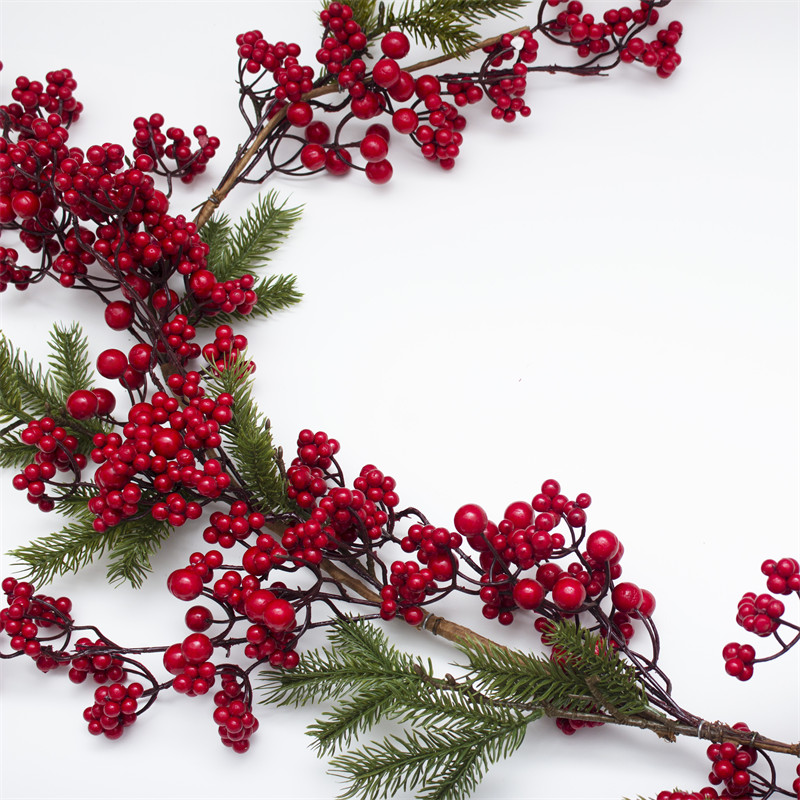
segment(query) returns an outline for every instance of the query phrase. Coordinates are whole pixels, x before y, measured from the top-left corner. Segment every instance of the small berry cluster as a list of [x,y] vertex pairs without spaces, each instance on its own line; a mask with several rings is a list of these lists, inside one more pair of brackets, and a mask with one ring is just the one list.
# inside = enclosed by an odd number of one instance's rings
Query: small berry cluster
[[[54,508],[54,500],[46,495],[46,484],[54,478],[57,471],[64,472],[72,471],[77,477],[87,464],[87,458],[83,453],[77,452],[78,439],[63,427],[58,425],[50,416],[35,420],[31,420],[19,435],[22,443],[33,447],[36,451],[32,463],[27,465],[13,477],[12,484],[18,491],[26,491],[29,502],[38,506],[40,510],[47,512]],[[94,404],[97,409],[101,398],[104,402],[104,408],[109,406],[105,394],[110,395],[106,390],[97,390],[101,397],[92,392],[86,392],[87,398],[79,397],[72,405],[73,409],[80,403]]]
[[[177,177],[184,183],[191,183],[197,175],[203,173],[209,160],[213,158],[220,144],[219,138],[209,137],[205,126],[199,125],[194,128],[193,133],[199,148],[193,152],[190,139],[180,127],[169,127],[164,134],[160,129],[164,124],[164,117],[160,114],[153,114],[149,118],[139,117],[134,120],[133,125],[136,132],[133,139],[134,155],[138,168],[144,171],[155,171],[161,175]],[[164,165],[164,157],[175,161],[176,166],[169,168]]]
[[[12,248],[8,248],[0,247],[0,292],[6,291],[9,283],[19,290],[26,289],[30,281],[32,275],[32,271],[29,267],[16,265],[19,257],[18,251]],[[0,205],[0,218],[4,215],[9,216],[8,212],[4,212]]]
[[126,686],[119,683],[98,687],[94,694],[94,704],[84,710],[84,718],[87,722],[89,733],[95,735],[103,735],[109,739],[119,739],[127,728],[137,720],[138,699],[142,697],[144,689],[140,683],[135,682]]
[[125,679],[127,675],[123,660],[109,652],[109,643],[101,639],[93,641],[85,636],[75,641],[75,651],[70,663],[70,667],[68,676],[71,682],[77,684],[84,683],[90,674],[95,683],[104,684],[108,682],[119,682]]
[[12,130],[19,131],[31,128],[35,121],[45,113],[49,115],[56,114],[63,118],[66,126],[78,121],[84,105],[75,99],[73,92],[78,87],[71,70],[65,68],[47,73],[45,79],[47,83],[43,85],[40,81],[32,81],[25,76],[18,76],[11,94],[14,102],[0,106],[0,111]]
[[[72,606],[71,601],[65,597],[56,599],[43,595],[37,595],[32,584],[12,578],[5,578],[2,583],[2,590],[6,596],[8,608],[0,610],[0,631],[6,633],[10,638],[10,646],[13,651],[22,653],[40,662],[44,655],[40,639],[40,629],[47,629],[63,619],[69,619]],[[52,668],[48,662],[47,669]]]
[[234,752],[242,754],[249,749],[251,736],[258,730],[259,724],[252,712],[252,701],[248,696],[244,685],[237,680],[235,675],[231,673],[222,673],[222,689],[214,695],[215,709],[213,715],[214,722],[219,726],[218,731],[223,745],[232,748]]
[[[800,628],[785,618],[785,604],[770,594],[749,592],[744,594],[738,604],[736,622],[746,630],[763,638],[772,636],[781,648],[775,655],[757,658],[755,649],[750,645],[731,642],[724,647],[722,652],[726,673],[743,681],[749,680],[753,674],[754,664],[769,660],[786,652],[800,642]],[[761,566],[761,573],[767,577],[767,588],[783,595],[800,594],[800,567],[796,559],[784,558],[777,561],[772,559],[765,560]],[[792,631],[794,637],[788,641],[781,637],[780,628]]]
[[[747,769],[756,763],[758,754],[754,747],[738,746],[730,742],[719,744],[713,744],[708,747],[707,756],[713,765],[708,777],[709,781],[714,785],[724,784],[723,797],[740,798],[745,798],[753,787],[751,785],[751,776]],[[735,730],[749,732],[748,726],[743,723],[737,723],[732,726]]]

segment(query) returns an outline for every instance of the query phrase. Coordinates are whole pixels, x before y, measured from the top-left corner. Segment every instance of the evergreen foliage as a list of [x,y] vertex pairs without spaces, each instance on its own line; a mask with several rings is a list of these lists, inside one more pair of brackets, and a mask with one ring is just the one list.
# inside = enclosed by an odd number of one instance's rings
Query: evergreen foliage
[[[73,391],[91,387],[93,374],[88,355],[88,340],[77,323],[67,327],[56,324],[50,334],[49,370],[35,363],[24,351],[14,347],[4,335],[0,334],[0,423],[18,423],[49,416],[78,438],[79,448],[85,450],[91,448],[91,434],[104,430],[104,424],[96,419],[77,421],[67,415],[65,409],[66,400]],[[24,453],[15,434],[8,432],[0,441],[2,452],[0,466],[20,466],[27,462],[23,461]],[[32,455],[36,449],[27,448]]]
[[400,29],[412,37],[420,44],[426,47],[441,49],[444,54],[464,54],[480,40],[479,33],[473,29],[483,20],[500,16],[511,18],[519,16],[519,12],[526,4],[526,0],[405,0],[400,5],[379,3],[377,18],[374,28],[368,28],[368,37],[372,39],[392,29]]
[[[546,715],[607,713],[608,717],[620,719],[644,711],[649,705],[633,670],[603,638],[566,623],[557,624],[548,636],[558,658],[536,657],[485,642],[465,642],[460,648],[470,658],[466,678],[434,678],[430,664],[396,650],[381,631],[366,621],[339,620],[331,632],[329,647],[306,654],[295,671],[264,673],[265,702],[297,706],[329,698],[335,705],[308,729],[320,754],[346,749],[331,760],[332,773],[345,781],[342,799],[376,800],[415,787],[421,800],[462,800],[469,796],[491,764],[511,754],[522,744],[528,724]],[[347,751],[359,737],[383,720],[399,726],[398,732]]]
[[[113,584],[129,583],[136,588],[140,587],[151,570],[151,559],[173,530],[170,526],[147,515],[137,519],[127,519],[101,533],[93,528],[85,512],[79,519],[66,525],[60,530],[35,540],[10,552],[18,565],[25,569],[25,578],[39,586],[46,584],[55,577],[79,570],[104,554],[108,554],[107,578]],[[75,505],[73,512],[78,513]]]
[[622,659],[606,640],[574,625],[561,623],[547,636],[554,649],[554,659],[543,658],[482,643],[467,644],[461,648],[468,656],[475,686],[496,696],[517,702],[545,704],[566,711],[584,711],[603,710],[629,715],[641,712],[648,706],[644,691],[636,676],[634,667]]
[[249,501],[263,511],[287,511],[291,510],[286,494],[285,485],[277,452],[273,444],[269,421],[259,411],[252,392],[252,379],[246,355],[240,353],[238,359],[226,362],[225,370],[219,371],[213,367],[208,369],[205,379],[211,393],[229,393],[234,397],[232,421],[221,428],[226,453],[233,461],[239,476],[247,488]]
[[341,797],[369,800],[390,796],[412,786],[421,787],[419,797],[435,800],[455,800],[469,796],[491,763],[507,756],[521,745],[528,724],[543,714],[538,708],[524,709],[499,703],[477,694],[470,685],[431,678],[432,666],[395,649],[380,630],[363,621],[339,621],[331,633],[329,647],[306,654],[295,671],[263,673],[267,693],[264,701],[300,706],[328,696],[337,704],[308,730],[321,754],[351,746],[352,742],[383,719],[408,726],[405,730],[335,757],[331,762],[332,772],[347,783]]
[[[301,215],[301,208],[288,208],[286,202],[279,203],[276,192],[269,192],[257,200],[245,213],[236,225],[232,225],[227,215],[213,216],[200,231],[203,239],[209,247],[207,266],[221,282],[236,278],[264,267],[270,260],[272,255],[286,239]],[[303,297],[295,288],[296,277],[292,275],[274,275],[258,281],[254,289],[258,297],[257,303],[248,316],[266,316],[297,303]],[[217,325],[243,318],[243,314],[219,314],[201,318],[199,325]]]

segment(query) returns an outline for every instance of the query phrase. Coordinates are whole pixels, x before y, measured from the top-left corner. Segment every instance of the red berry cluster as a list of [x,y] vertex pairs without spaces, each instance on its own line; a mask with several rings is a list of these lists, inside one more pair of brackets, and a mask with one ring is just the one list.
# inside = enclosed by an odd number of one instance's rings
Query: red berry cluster
[[[10,638],[10,646],[13,651],[23,653],[39,662],[44,656],[40,639],[40,629],[47,629],[62,619],[70,619],[71,601],[65,597],[56,599],[43,595],[37,595],[32,584],[7,577],[2,583],[2,589],[6,596],[8,608],[0,610],[0,632],[5,632]],[[52,667],[46,663],[44,671]]]
[[367,38],[360,26],[353,18],[353,11],[350,6],[337,2],[332,2],[320,14],[320,20],[325,27],[326,35],[316,55],[317,61],[324,66],[328,73],[340,75],[347,62],[352,75],[340,80],[340,84],[347,88],[363,73],[363,69],[354,68],[351,59],[367,47]]
[[222,743],[237,753],[247,752],[251,736],[258,730],[259,724],[252,712],[252,702],[245,691],[244,686],[230,673],[222,673],[222,689],[214,695],[215,709],[213,715],[214,722],[218,725],[218,730]]
[[380,613],[382,618],[387,620],[393,619],[399,611],[407,623],[416,626],[424,620],[424,612],[420,607],[436,590],[436,578],[430,568],[423,568],[415,561],[396,561],[392,563],[389,585],[384,587],[381,592],[382,601]]
[[[63,472],[72,471],[77,474],[86,467],[87,461],[85,454],[77,452],[78,439],[56,424],[52,418],[46,417],[36,420],[31,420],[19,435],[24,444],[32,446],[36,449],[33,462],[25,466],[22,471],[14,476],[12,483],[17,490],[27,491],[28,501],[37,505],[43,511],[51,511],[54,506],[54,501],[46,495],[46,483],[54,478],[57,471]],[[98,404],[97,394],[86,392],[92,398],[86,402]]]
[[[744,746],[738,746],[730,742],[719,744],[711,744],[707,750],[707,756],[713,763],[712,769],[708,777],[710,782],[714,785],[724,785],[723,798],[742,798],[742,800],[749,800],[749,793],[752,788],[750,774],[748,770],[757,760],[758,754],[756,748]],[[736,723],[732,727],[738,731],[749,732],[748,726],[743,723]]]
[[254,532],[258,533],[265,526],[265,516],[259,512],[255,512],[243,501],[236,501],[230,505],[228,513],[217,511],[213,512],[209,519],[209,526],[204,530],[203,537],[208,544],[218,544],[222,547],[228,549],[234,546],[237,541],[244,541]]
[[[93,476],[98,493],[89,500],[88,507],[96,516],[94,527],[101,532],[138,512],[144,489],[151,489],[158,494],[166,495],[165,501],[155,501],[149,496],[150,512],[155,519],[165,520],[174,526],[183,525],[187,519],[196,519],[203,513],[200,504],[177,493],[181,487],[202,497],[217,498],[230,486],[230,478],[223,470],[219,461],[205,456],[206,449],[218,448],[221,444],[220,427],[232,419],[233,396],[224,393],[215,399],[204,397],[201,392],[195,392],[188,405],[181,407],[178,401],[162,392],[155,392],[151,402],[136,403],[128,413],[128,422],[122,428],[123,437],[115,433],[95,435],[92,462],[100,465]],[[199,453],[203,460],[198,462]]]
[[682,33],[682,26],[680,22],[672,21],[667,28],[659,31],[656,39],[648,43],[638,37],[631,38],[624,49],[620,53],[621,60],[626,63],[637,61],[649,67],[655,68],[658,76],[665,79],[673,73],[681,62],[681,58],[675,47]]
[[202,347],[202,354],[205,359],[213,364],[218,372],[222,372],[228,364],[238,360],[240,353],[246,349],[248,344],[247,338],[243,335],[235,334],[230,325],[221,325],[216,328],[214,341]]
[[124,680],[127,674],[122,660],[110,652],[111,648],[108,642],[101,639],[93,641],[85,636],[75,641],[75,652],[70,662],[69,678],[72,683],[81,684],[91,675],[95,683],[104,684],[108,682],[118,682]]
[[275,94],[280,106],[286,101],[295,101],[312,89],[314,73],[312,68],[300,65],[297,59],[301,51],[299,44],[280,42],[273,45],[264,40],[261,30],[253,30],[237,35],[236,40],[240,62],[240,75],[245,71],[252,74],[259,74],[263,71],[271,72],[277,86]]
[[203,633],[191,633],[180,642],[172,645],[166,649],[163,658],[164,668],[175,677],[171,685],[176,692],[193,697],[206,694],[215,683],[216,665],[210,660],[214,651],[214,645],[211,639]]
[[716,800],[720,797],[717,791],[711,787],[706,787],[696,792],[688,792],[680,790],[665,790],[658,793],[655,800]]
[[749,680],[753,674],[753,663],[755,662],[756,654],[755,649],[750,645],[733,642],[726,645],[723,649],[722,653],[725,660],[725,669],[728,674],[742,681]]
[[784,558],[777,561],[770,559],[763,562],[761,566],[761,571],[767,578],[766,586],[769,591],[779,594],[788,595],[794,592],[800,593],[800,564],[796,559]]
[[219,313],[225,313],[250,314],[257,301],[257,296],[253,288],[255,284],[255,277],[248,273],[239,278],[222,281],[218,281],[211,271],[203,269],[194,273],[189,282],[189,287],[196,302],[206,316],[213,316]]
[[745,594],[739,602],[738,606],[737,623],[746,630],[762,637],[770,636],[777,629],[781,622],[781,618],[785,611],[785,604],[768,594],[761,594],[757,596],[751,592]]
[[134,682],[126,686],[119,683],[114,683],[109,686],[102,686],[97,688],[94,695],[94,705],[86,708],[83,715],[88,724],[89,733],[96,735],[103,735],[110,739],[117,739],[137,720],[138,701],[144,691],[143,686],[139,683]]
[[[136,131],[133,140],[137,168],[146,171],[154,170],[157,163],[163,167],[157,173],[178,177],[185,183],[191,183],[195,177],[205,171],[207,162],[214,156],[220,144],[218,137],[209,137],[205,126],[199,125],[194,128],[193,133],[199,148],[193,152],[190,139],[180,127],[169,127],[164,134],[160,128],[165,124],[162,114],[152,114],[149,118],[139,117],[134,120],[133,125]],[[163,164],[164,157],[176,161],[176,167],[166,168]]]
[[[0,247],[0,292],[6,291],[9,283],[19,290],[25,290],[28,286],[33,273],[30,267],[16,265],[19,257],[18,251],[12,248],[8,248]],[[1,204],[0,207],[0,218],[4,214]],[[2,203],[2,199],[0,196],[0,203]]]
[[18,76],[11,94],[13,102],[7,105],[0,105],[0,115],[4,116],[11,130],[19,131],[30,129],[36,120],[44,114],[57,114],[64,119],[67,126],[77,121],[83,109],[83,105],[75,99],[73,92],[78,87],[71,70],[65,68],[46,73],[46,86],[39,81],[32,81],[25,76]]

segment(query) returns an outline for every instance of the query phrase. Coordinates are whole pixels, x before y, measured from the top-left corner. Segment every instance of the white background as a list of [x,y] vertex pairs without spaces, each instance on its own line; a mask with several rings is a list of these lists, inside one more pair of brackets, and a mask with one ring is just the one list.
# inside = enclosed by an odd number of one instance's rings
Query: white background
[[[370,461],[397,478],[400,498],[446,526],[461,503],[478,501],[497,519],[509,501],[532,498],[542,480],[555,476],[570,496],[586,490],[594,497],[589,527],[613,529],[625,543],[624,575],[655,592],[666,667],[683,706],[712,720],[738,721],[786,742],[800,739],[798,652],[759,669],[747,685],[725,676],[720,651],[726,642],[747,637],[733,622],[740,593],[763,590],[759,563],[798,552],[798,2],[675,1],[664,17],[684,22],[683,65],[667,82],[638,67],[621,67],[606,78],[537,75],[528,82],[532,117],[510,126],[490,119],[487,106],[472,107],[457,169],[447,173],[429,164],[396,135],[390,154],[396,173],[388,186],[373,187],[359,174],[271,182],[305,213],[291,240],[274,259],[275,270],[296,273],[306,299],[294,310],[248,327],[261,401],[287,451],[300,428],[324,429],[342,441],[342,462],[351,475]],[[0,6],[2,98],[18,73],[41,79],[50,68],[72,67],[86,111],[70,143],[131,142],[133,117],[158,111],[188,130],[202,122],[224,147],[193,194],[177,196],[171,210],[186,212],[209,192],[242,135],[234,83],[236,33],[258,27],[269,40],[297,40],[310,64],[317,45],[316,2],[42,2],[3,0]],[[219,744],[208,700],[165,695],[119,743],[90,738],[80,715],[92,692],[17,660],[2,665],[0,797],[12,798],[330,798],[337,790],[303,734],[315,710],[260,710],[262,726],[247,757],[236,757]],[[669,746],[642,733],[600,729],[564,738],[547,722],[533,728],[519,753],[490,771],[475,798],[609,798],[704,786],[709,763],[697,741]],[[143,591],[106,587],[102,565],[58,582],[50,591],[74,597],[76,618],[129,645],[164,644],[182,639],[184,606],[167,594],[163,579],[202,543],[188,529],[173,537]],[[104,328],[98,308],[49,284],[0,299],[1,327],[14,342],[41,356],[50,322],[80,320],[92,337],[92,354],[131,343]],[[0,489],[3,552],[55,527],[58,520],[33,512],[5,475]],[[484,622],[476,605],[453,612],[464,623],[527,648],[537,640],[527,621],[509,632]],[[449,646],[395,624],[394,639],[445,664],[455,657]],[[235,215],[256,195],[245,186],[225,206]],[[790,785],[794,764],[784,764],[782,775]],[[508,24],[487,24],[487,35]]]

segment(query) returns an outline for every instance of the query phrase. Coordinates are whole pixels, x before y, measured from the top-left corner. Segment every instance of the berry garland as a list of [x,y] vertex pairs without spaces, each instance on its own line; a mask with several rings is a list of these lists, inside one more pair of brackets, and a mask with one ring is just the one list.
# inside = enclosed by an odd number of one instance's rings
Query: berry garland
[[[91,431],[95,420],[114,412],[110,392],[77,387],[65,397],[66,416],[37,415],[27,419],[20,442],[36,451],[37,458],[15,477],[15,485],[46,511],[61,498],[51,493],[57,470],[73,474],[64,485],[73,498],[87,487],[93,492],[86,503],[95,533],[104,534],[122,525],[127,517],[140,522],[143,507],[154,521],[178,527],[203,514],[208,501],[225,499],[225,509],[211,514],[204,536],[207,542],[227,550],[251,536],[240,564],[225,565],[218,550],[192,556],[189,566],[172,572],[168,587],[178,599],[195,600],[201,595],[219,604],[228,620],[212,638],[204,634],[211,624],[207,608],[195,606],[186,617],[191,634],[165,650],[164,665],[174,676],[171,688],[190,694],[205,694],[218,679],[223,684],[214,715],[224,742],[241,751],[254,728],[251,689],[245,673],[234,665],[217,665],[210,660],[216,648],[225,650],[235,643],[231,636],[233,624],[246,618],[252,623],[242,644],[247,658],[287,669],[299,664],[293,645],[300,634],[318,625],[309,611],[313,602],[332,607],[346,597],[359,604],[377,606],[384,620],[399,613],[412,625],[421,624],[448,638],[463,639],[466,631],[436,617],[424,616],[427,605],[455,590],[479,596],[485,616],[509,625],[516,609],[540,611],[540,631],[546,639],[556,634],[543,620],[571,617],[574,612],[585,611],[596,621],[595,629],[635,662],[639,657],[628,648],[633,619],[643,620],[653,653],[637,665],[647,688],[650,703],[675,715],[678,724],[694,726],[695,736],[728,739],[727,744],[709,750],[715,774],[736,797],[748,790],[761,795],[774,776],[762,776],[752,788],[742,777],[754,763],[753,745],[760,745],[762,758],[771,764],[767,752],[776,744],[750,733],[737,738],[736,729],[704,722],[679,710],[669,696],[669,682],[662,686],[651,676],[661,675],[658,665],[658,639],[649,622],[653,597],[630,582],[618,583],[619,541],[611,534],[600,530],[588,535],[585,510],[590,501],[587,495],[578,495],[572,502],[562,495],[556,482],[547,481],[533,501],[513,503],[494,527],[479,506],[466,506],[455,516],[454,531],[435,527],[416,509],[399,510],[394,481],[369,464],[351,484],[343,476],[336,459],[339,444],[322,433],[300,432],[296,459],[286,470],[288,496],[297,506],[279,504],[270,494],[271,486],[254,495],[260,501],[255,506],[235,490],[251,483],[236,473],[237,459],[219,450],[219,459],[198,454],[220,448],[227,428],[250,400],[246,381],[252,362],[238,357],[247,341],[226,324],[215,327],[215,338],[201,353],[213,364],[204,376],[186,369],[186,362],[200,355],[200,347],[193,343],[200,318],[248,313],[259,298],[250,275],[217,283],[213,271],[205,269],[204,258],[214,255],[209,240],[203,245],[187,220],[167,218],[164,196],[150,190],[139,174],[161,170],[167,179],[191,180],[218,145],[201,126],[193,131],[201,147],[192,155],[190,143],[180,130],[171,128],[162,136],[163,119],[156,115],[135,121],[136,161],[132,169],[123,170],[122,154],[115,145],[87,149],[85,162],[94,166],[98,174],[85,173],[97,186],[78,187],[66,169],[60,185],[58,175],[48,177],[64,195],[71,214],[99,225],[97,242],[72,222],[55,233],[54,239],[63,241],[63,253],[40,245],[35,237],[53,225],[52,215],[46,222],[42,215],[47,206],[31,186],[14,185],[13,196],[9,194],[7,227],[16,228],[16,217],[24,220],[19,230],[23,245],[45,254],[40,272],[20,275],[16,266],[9,269],[11,282],[23,285],[54,272],[63,286],[82,285],[102,295],[111,287],[106,276],[96,278],[81,262],[80,254],[91,252],[118,281],[130,284],[125,300],[107,302],[106,323],[114,330],[139,329],[143,340],[127,353],[114,349],[103,351],[96,367],[104,377],[117,379],[132,392],[131,401],[139,400],[128,415],[123,437],[105,430]],[[258,72],[244,48],[258,43],[242,35],[240,42],[242,97],[252,102],[259,119],[250,119],[253,147],[269,146],[255,152],[271,166],[264,172],[297,172],[300,168],[289,166],[299,158],[304,171],[322,169],[335,173],[349,169],[347,153],[355,144],[344,145],[339,138],[344,122],[336,128],[332,146],[326,152],[324,165],[319,161],[322,132],[310,131],[312,107],[301,95],[315,91],[314,87],[300,87],[298,96],[259,95],[246,87],[245,74]],[[70,677],[77,682],[90,673],[112,684],[95,693],[95,705],[86,709],[89,731],[115,738],[145,710],[165,687],[127,651],[98,634],[100,638],[75,640],[70,660]],[[41,597],[30,604],[31,585],[11,579],[4,583],[10,606],[5,624],[14,651],[36,658],[43,669],[54,668],[62,650],[48,643],[42,653],[39,626],[63,629],[69,637],[77,630],[68,601]],[[740,624],[760,635],[772,635],[779,627],[797,630],[785,616],[781,602],[771,596],[745,596],[740,606]],[[178,298],[164,283],[155,293],[148,286],[135,285],[138,272],[154,280],[154,267],[168,259],[177,274],[185,276],[185,284],[193,299],[191,313],[170,315]],[[112,205],[111,200],[132,186],[125,204],[144,187],[146,208],[154,217],[153,222],[132,220],[137,208],[129,205],[127,224],[132,228],[124,242],[115,230],[101,231]],[[385,161],[388,132],[370,128],[358,144],[367,177],[375,183],[384,183],[389,173]],[[602,694],[594,697],[593,709],[576,712],[569,708],[555,709],[563,731],[572,733],[578,725],[600,721],[613,722],[618,707]],[[789,558],[764,564],[770,591],[783,594],[797,591],[797,564]],[[270,572],[284,570],[290,564],[290,572],[309,568],[316,574],[317,587],[301,591],[266,578]],[[725,648],[726,670],[741,679],[749,677],[753,648],[736,644]],[[578,25],[591,27],[587,21],[563,19],[545,29],[554,36],[561,36],[578,51],[585,41],[608,41],[575,32]],[[232,185],[228,181],[251,175],[240,159],[197,218],[199,223],[225,197]],[[442,108],[442,100],[431,81],[422,81],[419,100],[431,117]],[[91,460],[101,465],[92,483],[79,481],[87,459],[79,450],[81,435],[92,439]],[[416,558],[405,562],[385,560],[378,548],[393,543]],[[458,105],[460,93],[468,104],[469,81],[459,73],[459,81],[448,81],[447,89]],[[61,331],[61,350],[56,340],[56,353],[66,357],[69,347],[80,350],[80,339],[74,332]],[[403,34],[387,33],[381,43],[386,60],[391,61]],[[452,166],[444,137],[440,137],[432,156],[445,168]],[[357,65],[354,84],[336,79],[351,92],[351,113],[358,117],[355,104],[367,97],[352,89],[362,71]],[[291,126],[307,129],[307,139],[272,123],[284,110]],[[294,156],[279,155],[276,142],[268,137],[276,130],[283,145],[298,142]],[[54,130],[45,131],[18,118],[17,127],[24,133],[28,125],[40,142],[54,134]],[[261,531],[269,522],[288,524],[278,542]],[[35,173],[12,155],[8,167],[30,180]],[[412,132],[425,158],[427,132],[420,134],[419,113]],[[123,685],[126,670],[152,683],[148,690],[138,681]],[[391,118],[396,132],[410,123],[405,112],[395,121],[396,111]],[[103,167],[108,175],[124,175],[124,181],[103,186]],[[273,99],[290,101],[277,115],[268,112]],[[522,36],[521,54],[534,55],[530,36]],[[37,90],[18,84],[19,104],[25,108],[25,93]],[[137,295],[143,299],[146,290],[152,309],[140,312]],[[159,390],[153,395],[143,394],[147,375]],[[335,3],[328,10],[336,20],[347,13]],[[379,81],[391,81],[380,72],[372,77],[377,87],[391,91]],[[168,368],[163,378],[151,368],[160,360]],[[63,74],[53,76],[51,85],[58,86],[71,79]],[[797,638],[777,639],[781,650],[788,649]],[[564,573],[556,561],[577,558]],[[235,431],[227,442],[234,448],[243,444]],[[136,226],[143,224],[152,231],[137,239]],[[630,47],[619,52],[622,62],[635,55]],[[517,111],[524,115],[525,105],[513,109],[509,106],[498,118]],[[447,110],[438,131],[460,131],[447,127]],[[502,68],[498,50],[487,54],[499,63],[490,66]],[[590,60],[604,51],[590,51],[578,54]],[[504,95],[496,95],[494,110],[502,109]],[[94,204],[83,205],[88,190],[94,193]],[[215,570],[228,569],[215,583],[211,578]],[[497,47],[509,47],[513,41],[499,40]],[[27,220],[36,220],[44,227],[26,226]],[[79,195],[74,203],[66,198],[70,191]],[[604,599],[616,613],[603,610]],[[571,68],[579,74],[592,67]],[[323,565],[329,577],[313,567]],[[276,73],[276,86],[286,85]],[[163,235],[154,235],[158,226],[165,229]],[[294,57],[288,47],[283,59]],[[417,520],[409,527],[403,523],[408,519]],[[79,108],[65,109],[77,116]],[[560,525],[566,526],[562,533],[554,530]],[[326,65],[332,74],[342,74]],[[175,160],[174,167],[163,159]],[[337,563],[350,569],[349,575]],[[357,37],[357,29],[347,35]],[[170,138],[174,145],[164,147]]]

